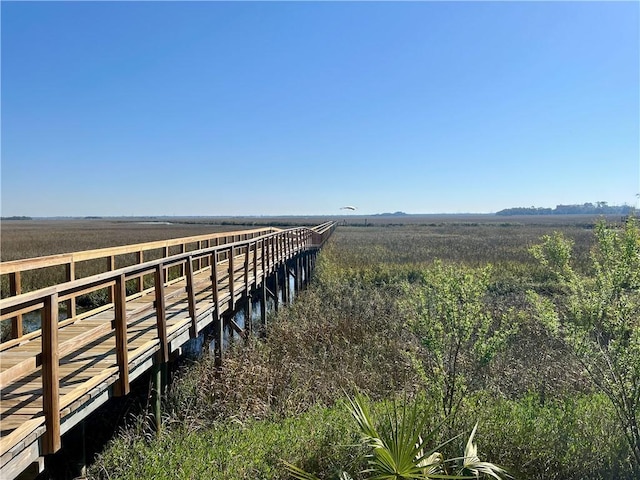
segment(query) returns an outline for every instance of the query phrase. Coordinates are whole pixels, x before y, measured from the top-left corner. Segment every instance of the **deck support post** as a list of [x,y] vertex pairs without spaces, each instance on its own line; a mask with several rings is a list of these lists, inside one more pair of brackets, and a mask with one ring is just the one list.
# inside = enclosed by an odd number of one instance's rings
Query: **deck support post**
[[214,363],[217,369],[221,369],[223,358],[223,351],[224,329],[224,322],[222,316],[214,314],[213,330],[214,342]]
[[276,313],[279,311],[279,280],[278,269],[276,268],[273,275],[274,281],[273,280],[274,288],[273,292],[274,294],[274,309]]
[[151,376],[152,387],[151,390],[151,400],[153,411],[154,426],[157,435],[159,435],[161,431],[161,408],[162,386],[162,367],[161,369],[162,356],[158,355],[153,364]]
[[267,276],[263,276],[261,288],[260,293],[260,305],[261,325],[262,329],[261,330],[261,334],[264,335],[266,334],[267,318],[267,289],[266,282]]
[[248,291],[245,298],[244,311],[244,317],[245,319],[244,324],[244,328],[247,334],[251,334],[253,329],[252,322],[252,297]]
[[303,270],[304,278],[303,282],[304,287],[308,286],[309,282],[309,273],[308,275],[309,270],[308,265],[309,267],[308,258],[309,256],[307,251],[303,255]]
[[86,430],[85,425],[86,423],[84,418],[81,422],[81,455],[80,476],[86,479],[87,475],[87,471],[86,450]]
[[282,278],[282,301],[285,306],[289,304],[289,280],[288,267],[285,260],[281,266]]

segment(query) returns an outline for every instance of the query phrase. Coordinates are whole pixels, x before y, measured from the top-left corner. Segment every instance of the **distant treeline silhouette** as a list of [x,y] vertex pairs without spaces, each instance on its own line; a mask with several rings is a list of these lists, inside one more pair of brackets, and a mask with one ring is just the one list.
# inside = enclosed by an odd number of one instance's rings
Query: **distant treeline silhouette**
[[626,205],[619,206],[617,205],[608,205],[607,202],[598,202],[594,203],[589,203],[569,205],[558,205],[554,208],[530,207],[517,207],[504,209],[495,213],[504,216],[515,215],[557,215],[578,214],[627,215],[633,212],[633,207]]

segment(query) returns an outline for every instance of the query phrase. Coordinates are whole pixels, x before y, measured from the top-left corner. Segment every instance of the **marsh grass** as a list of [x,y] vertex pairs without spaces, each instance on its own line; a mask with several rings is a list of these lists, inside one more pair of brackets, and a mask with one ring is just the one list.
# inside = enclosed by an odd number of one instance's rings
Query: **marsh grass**
[[[90,475],[97,478],[288,478],[281,462],[282,458],[324,478],[334,478],[340,468],[349,469],[357,480],[367,463],[346,447],[358,442],[343,401],[346,393],[362,392],[373,398],[372,411],[394,398],[420,398],[420,406],[435,426],[443,421],[437,398],[429,394],[434,375],[422,358],[426,353],[420,338],[407,327],[407,314],[398,306],[406,299],[407,285],[418,286],[425,271],[438,259],[446,265],[463,265],[472,269],[494,265],[482,301],[490,318],[503,318],[505,314],[520,327],[498,355],[473,378],[467,379],[465,394],[449,425],[438,432],[440,442],[461,431],[470,431],[478,420],[479,457],[501,464],[521,479],[632,478],[623,436],[615,427],[614,415],[587,383],[578,363],[536,322],[526,298],[528,289],[543,293],[560,292],[558,283],[537,265],[527,250],[544,236],[558,229],[574,241],[575,268],[588,275],[588,253],[593,244],[592,224],[584,221],[563,223],[554,218],[554,223],[438,223],[418,225],[340,227],[320,256],[312,286],[300,295],[294,305],[270,316],[267,340],[252,339],[245,347],[238,342],[227,352],[223,369],[217,373],[210,357],[201,359],[179,374],[165,400],[165,432],[158,438],[137,435],[134,429],[124,431],[96,461]],[[465,443],[453,445],[448,455],[458,455]],[[135,226],[127,235],[137,235]],[[147,240],[138,237],[130,244]]]
[[406,352],[417,346],[402,327],[401,318],[393,300],[393,292],[369,291],[360,285],[343,284],[322,287],[302,292],[294,305],[282,311],[269,327],[267,340],[263,342],[252,341],[246,346],[236,344],[227,354],[221,371],[217,372],[212,358],[205,358],[187,370],[174,384],[169,398],[171,412],[180,420],[196,425],[216,421],[226,417],[263,419],[273,417],[280,418],[301,413],[314,404],[331,405],[347,391],[363,391],[376,398],[383,398],[397,391],[415,388],[410,358]]

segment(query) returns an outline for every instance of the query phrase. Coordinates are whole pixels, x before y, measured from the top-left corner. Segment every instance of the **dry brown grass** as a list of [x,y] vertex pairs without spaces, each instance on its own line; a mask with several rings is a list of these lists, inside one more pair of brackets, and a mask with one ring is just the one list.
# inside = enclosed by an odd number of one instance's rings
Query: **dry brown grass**
[[0,241],[0,259],[5,261],[100,248],[132,244],[213,233],[246,229],[252,227],[246,226],[214,225],[210,224],[158,224],[144,223],[146,220],[116,220],[98,219],[94,220],[56,219],[57,220],[2,221]]

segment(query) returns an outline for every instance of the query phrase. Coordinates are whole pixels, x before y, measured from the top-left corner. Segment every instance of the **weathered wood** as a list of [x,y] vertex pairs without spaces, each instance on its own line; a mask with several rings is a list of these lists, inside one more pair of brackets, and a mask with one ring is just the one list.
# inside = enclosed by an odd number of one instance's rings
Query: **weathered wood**
[[163,264],[161,264],[156,268],[155,275],[155,300],[157,323],[158,338],[160,343],[160,358],[162,362],[167,362],[169,358],[167,335],[166,313],[165,302],[165,268]]
[[233,318],[234,317],[231,317],[226,320],[228,324],[231,328],[231,330],[236,332],[242,339],[246,339],[247,338],[247,334],[246,330],[241,328]]
[[61,448],[60,420],[59,391],[58,321],[58,299],[55,293],[44,299],[44,305],[42,327],[43,332],[42,339],[42,373],[43,395],[43,408],[46,430],[43,440],[43,450],[45,454],[53,454]]
[[129,378],[129,372],[127,342],[127,323],[126,300],[126,280],[123,274],[116,281],[114,291],[115,325],[116,355],[119,377],[118,383],[116,385],[116,395],[121,396],[127,395],[130,391]]

